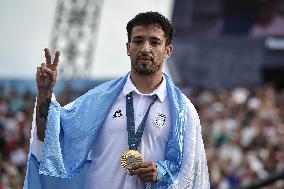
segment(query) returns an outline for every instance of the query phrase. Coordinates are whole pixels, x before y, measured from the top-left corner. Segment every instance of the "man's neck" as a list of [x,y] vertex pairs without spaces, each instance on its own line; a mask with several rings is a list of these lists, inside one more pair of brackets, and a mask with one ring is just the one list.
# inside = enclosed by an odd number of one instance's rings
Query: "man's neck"
[[134,85],[135,86],[137,90],[143,94],[148,94],[154,91],[161,83],[163,79],[162,73],[156,73],[152,75],[143,75],[131,72],[130,75],[131,80]]

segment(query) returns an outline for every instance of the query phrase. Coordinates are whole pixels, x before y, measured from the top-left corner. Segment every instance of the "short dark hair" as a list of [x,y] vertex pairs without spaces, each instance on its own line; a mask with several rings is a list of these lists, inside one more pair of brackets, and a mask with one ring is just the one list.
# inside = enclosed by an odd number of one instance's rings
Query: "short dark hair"
[[156,24],[160,26],[164,33],[165,34],[166,42],[167,45],[171,44],[172,39],[174,31],[174,28],[172,24],[166,17],[159,13],[150,11],[150,12],[139,13],[138,15],[137,15],[127,23],[127,27],[126,27],[128,38],[128,42],[132,41],[131,40],[131,34],[133,27],[138,26],[145,26],[154,25]]

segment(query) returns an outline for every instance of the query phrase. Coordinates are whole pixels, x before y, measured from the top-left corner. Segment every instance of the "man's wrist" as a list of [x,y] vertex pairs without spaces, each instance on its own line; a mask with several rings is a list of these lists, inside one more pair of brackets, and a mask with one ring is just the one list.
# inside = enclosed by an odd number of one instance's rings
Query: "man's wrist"
[[52,92],[54,91],[38,91],[37,100],[39,103],[45,103],[47,99],[51,99],[52,95]]
[[53,91],[38,91],[37,100],[38,107],[39,113],[39,117],[42,118],[46,119],[48,114],[48,110],[51,102],[52,92]]
[[45,98],[45,101],[43,101],[38,104],[39,116],[40,118],[44,118],[46,119],[48,115],[48,112],[51,101],[51,98]]

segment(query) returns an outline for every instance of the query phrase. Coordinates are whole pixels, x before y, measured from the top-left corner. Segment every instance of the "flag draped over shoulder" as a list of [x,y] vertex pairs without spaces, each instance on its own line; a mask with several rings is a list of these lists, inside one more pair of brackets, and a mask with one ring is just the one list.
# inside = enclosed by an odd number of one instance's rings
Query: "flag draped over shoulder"
[[[96,139],[107,115],[109,111],[123,87],[127,78],[127,76],[107,82],[91,90],[77,99],[67,108],[62,108],[56,100],[52,100],[49,108],[44,140],[41,151],[41,157],[39,163],[35,156],[30,151],[28,160],[24,189],[50,189],[59,188],[78,189],[83,187],[86,172],[90,163],[87,158],[92,146],[96,144]],[[194,107],[190,102],[174,85],[166,75],[167,90],[170,100],[170,107],[172,118],[172,123],[165,154],[165,160],[156,162],[158,174],[157,182],[153,186],[158,189],[175,188],[190,188],[209,189],[209,182],[206,158],[201,133],[201,128],[198,116]]]

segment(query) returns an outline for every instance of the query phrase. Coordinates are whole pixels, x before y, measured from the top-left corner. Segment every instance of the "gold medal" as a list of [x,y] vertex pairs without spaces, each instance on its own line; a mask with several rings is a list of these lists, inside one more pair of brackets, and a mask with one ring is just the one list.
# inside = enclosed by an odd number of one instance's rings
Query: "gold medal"
[[134,150],[129,150],[125,152],[121,157],[121,165],[125,171],[128,171],[132,166],[142,164],[143,160],[142,156],[138,151]]

